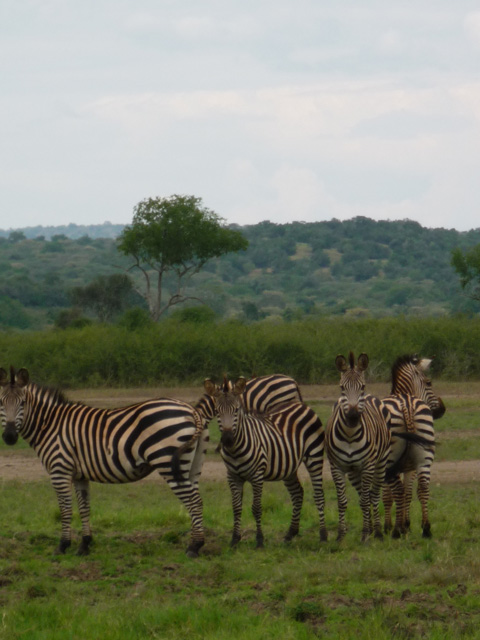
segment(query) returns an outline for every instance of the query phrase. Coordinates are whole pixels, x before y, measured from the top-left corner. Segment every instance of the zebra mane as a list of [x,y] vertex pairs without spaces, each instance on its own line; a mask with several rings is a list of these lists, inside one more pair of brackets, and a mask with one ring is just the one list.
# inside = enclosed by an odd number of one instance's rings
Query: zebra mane
[[57,404],[71,404],[73,401],[69,400],[61,389],[54,387],[46,386],[35,384],[36,389],[41,393],[44,398],[52,401]]
[[417,365],[421,361],[417,354],[409,354],[398,357],[394,363],[392,367],[392,382],[394,386],[396,382],[400,371],[404,367],[410,364]]

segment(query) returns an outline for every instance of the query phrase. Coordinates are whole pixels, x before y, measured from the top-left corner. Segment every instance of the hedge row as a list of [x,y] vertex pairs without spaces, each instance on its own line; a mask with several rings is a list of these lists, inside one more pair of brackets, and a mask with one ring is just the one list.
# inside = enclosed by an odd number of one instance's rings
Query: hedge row
[[0,366],[28,367],[33,379],[41,383],[69,387],[102,386],[139,386],[185,384],[201,384],[205,377],[217,378],[225,372],[232,376],[280,372],[293,376],[301,384],[328,383],[339,379],[333,363],[337,354],[366,352],[370,358],[369,380],[375,381],[388,380],[391,364],[400,355],[415,352],[425,356],[436,356],[434,366],[435,376],[450,380],[480,379],[480,320],[460,317],[435,319],[329,319],[278,324],[263,322],[250,325],[228,322],[216,324],[166,322],[133,331],[117,326],[103,325],[89,326],[82,329],[44,332],[0,332]]

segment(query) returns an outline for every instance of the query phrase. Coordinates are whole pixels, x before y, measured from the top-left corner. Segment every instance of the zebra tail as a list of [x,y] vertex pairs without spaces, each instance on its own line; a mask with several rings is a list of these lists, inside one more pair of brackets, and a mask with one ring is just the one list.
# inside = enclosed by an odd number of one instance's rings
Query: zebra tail
[[[405,440],[408,442],[421,446],[426,449],[432,448],[432,442],[416,433],[410,432],[403,432],[397,433],[396,431],[395,436]],[[402,456],[390,466],[386,468],[385,477],[385,481],[387,482],[394,479],[397,475],[403,471],[404,456]]]
[[180,446],[175,452],[172,457],[172,473],[173,477],[176,482],[181,482],[186,480],[183,475],[181,468],[181,459],[184,453],[194,449],[204,430],[204,422],[199,412],[194,409],[193,411],[193,415],[195,423],[195,431],[191,438]]

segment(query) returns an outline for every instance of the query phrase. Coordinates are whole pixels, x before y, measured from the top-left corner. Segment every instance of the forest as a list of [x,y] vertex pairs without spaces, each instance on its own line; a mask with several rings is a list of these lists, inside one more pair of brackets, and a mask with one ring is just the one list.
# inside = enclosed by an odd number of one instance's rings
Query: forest
[[[268,221],[248,226],[231,226],[243,234],[249,242],[247,250],[210,260],[188,283],[187,293],[197,299],[218,320],[239,320],[247,323],[267,319],[288,322],[316,317],[343,316],[356,318],[397,316],[416,317],[443,317],[459,313],[470,315],[478,313],[478,305],[462,292],[458,276],[451,265],[451,253],[457,246],[464,250],[480,244],[480,229],[463,232],[450,229],[424,227],[413,221],[375,221],[362,216],[346,221],[333,220],[313,223],[274,224]],[[60,313],[72,307],[72,290],[86,285],[97,277],[126,273],[132,262],[117,250],[116,239],[124,227],[107,223],[91,226],[37,227],[0,231],[0,328],[41,330],[54,327]],[[132,291],[127,306],[143,308],[144,301]]]

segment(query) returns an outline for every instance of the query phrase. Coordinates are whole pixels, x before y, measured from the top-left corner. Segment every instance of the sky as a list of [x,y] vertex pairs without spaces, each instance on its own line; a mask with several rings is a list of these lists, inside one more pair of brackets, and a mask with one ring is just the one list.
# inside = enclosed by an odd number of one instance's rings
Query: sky
[[461,0],[181,0],[0,0],[0,229],[71,224],[131,223],[135,205],[146,198],[193,195],[228,222],[246,226],[266,220],[277,223],[308,222],[364,216],[377,220],[412,219],[427,227],[455,228],[463,231],[480,227],[480,2]]

